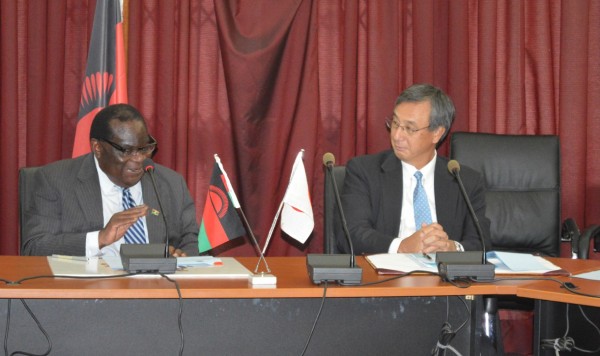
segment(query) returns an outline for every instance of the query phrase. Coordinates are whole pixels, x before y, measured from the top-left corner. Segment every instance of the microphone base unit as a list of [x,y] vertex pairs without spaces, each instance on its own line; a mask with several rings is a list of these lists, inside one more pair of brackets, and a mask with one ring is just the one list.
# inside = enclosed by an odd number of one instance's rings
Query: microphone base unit
[[334,282],[346,285],[356,285],[361,283],[362,279],[362,268],[357,266],[351,268],[352,255],[346,254],[330,255],[332,254],[308,254],[306,259],[308,273],[310,278],[314,284],[320,284],[323,282]]
[[173,257],[164,258],[166,244],[122,244],[120,250],[120,254],[123,267],[128,273],[151,273],[174,274],[177,268],[177,259]]
[[447,281],[451,281],[459,279],[471,279],[479,281],[490,281],[495,279],[495,266],[490,263],[482,263],[482,258],[483,256],[481,251],[461,251],[459,252],[436,252],[436,262],[438,266],[438,271],[443,280]]
[[450,281],[460,279],[470,279],[480,281],[490,281],[495,279],[495,266],[489,263],[483,264],[452,264],[440,263],[438,266],[439,273],[445,281]]

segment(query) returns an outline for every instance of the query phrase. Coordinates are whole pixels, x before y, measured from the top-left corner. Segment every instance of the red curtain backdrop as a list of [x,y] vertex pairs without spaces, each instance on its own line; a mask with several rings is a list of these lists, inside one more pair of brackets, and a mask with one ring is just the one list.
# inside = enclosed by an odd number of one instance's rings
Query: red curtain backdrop
[[[593,104],[600,95],[600,1],[555,1],[325,0],[144,0],[125,2],[129,102],[141,110],[160,146],[155,160],[180,172],[187,179],[200,218],[215,155],[219,154],[257,238],[263,244],[287,186],[293,159],[303,147],[316,224],[314,233],[304,246],[275,230],[267,255],[303,255],[323,251],[322,222],[323,153],[332,152],[340,165],[353,156],[387,149],[389,144],[384,122],[400,90],[415,82],[431,82],[450,93],[458,109],[453,130],[516,134],[558,134],[561,139],[562,169],[562,216],[574,218],[581,228],[600,221],[600,143],[594,137],[600,130],[600,107]],[[0,1],[0,249],[1,254],[18,254],[18,214],[17,177],[19,167],[41,165],[70,156],[96,1],[67,0],[47,1]],[[231,256],[256,255],[248,239],[238,239],[215,252]],[[441,154],[447,154],[447,144],[442,145]]]

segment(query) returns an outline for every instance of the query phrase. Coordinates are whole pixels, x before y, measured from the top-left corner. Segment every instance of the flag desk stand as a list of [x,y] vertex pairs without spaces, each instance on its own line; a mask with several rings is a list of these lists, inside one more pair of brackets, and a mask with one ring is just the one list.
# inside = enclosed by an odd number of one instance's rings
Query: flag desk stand
[[[249,277],[249,281],[252,286],[276,286],[277,282],[277,277],[272,274],[264,255],[258,247],[258,244],[256,244],[258,251],[260,255],[256,266],[253,272]],[[267,272],[258,272],[259,266],[262,259],[263,262]],[[256,241],[254,237],[252,238]]]
[[254,273],[253,275],[249,276],[249,280],[252,285],[255,286],[273,285],[273,286],[277,284],[277,277],[272,274],[263,272],[259,272],[261,273]]

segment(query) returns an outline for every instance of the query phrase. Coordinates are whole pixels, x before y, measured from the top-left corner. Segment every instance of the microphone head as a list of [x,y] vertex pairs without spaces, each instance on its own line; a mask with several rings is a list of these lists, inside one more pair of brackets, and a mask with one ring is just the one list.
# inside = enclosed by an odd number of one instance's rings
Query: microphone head
[[330,165],[328,164],[334,165],[335,163],[335,158],[333,154],[329,152],[328,152],[323,155],[323,164],[326,166]]
[[458,174],[460,171],[460,165],[458,161],[454,160],[450,160],[448,163],[447,167],[449,172],[453,174]]
[[143,161],[144,170],[147,172],[151,172],[154,171],[155,167],[154,166],[154,162],[150,159],[148,158]]

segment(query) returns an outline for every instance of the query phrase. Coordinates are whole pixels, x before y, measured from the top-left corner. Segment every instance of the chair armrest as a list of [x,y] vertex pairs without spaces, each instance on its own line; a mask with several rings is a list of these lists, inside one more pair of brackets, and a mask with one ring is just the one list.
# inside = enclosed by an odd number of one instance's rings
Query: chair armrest
[[578,247],[579,251],[578,256],[579,259],[588,259],[589,257],[590,240],[594,237],[594,251],[597,252],[597,249],[600,249],[600,225],[594,224],[585,229],[585,230],[581,235],[579,239]]
[[579,245],[580,237],[580,231],[575,221],[571,218],[564,219],[561,229],[561,233],[560,237],[562,242],[569,242],[571,245],[572,258],[578,258],[580,252],[580,243]]

